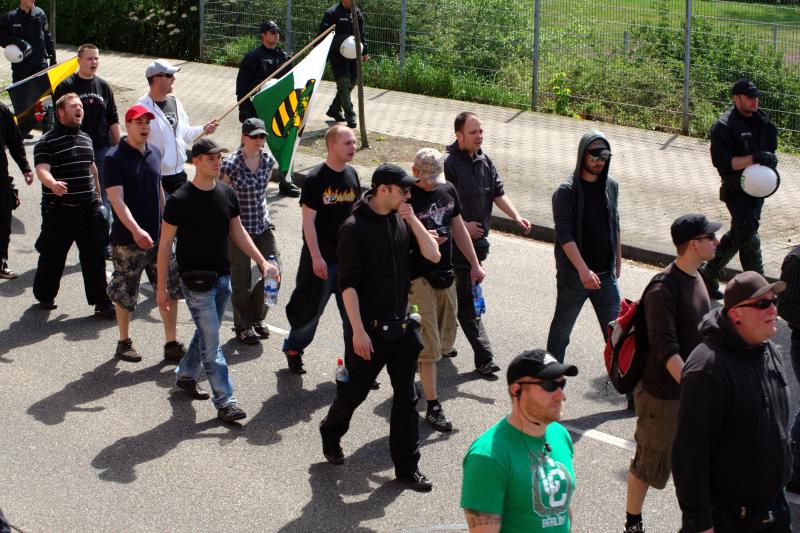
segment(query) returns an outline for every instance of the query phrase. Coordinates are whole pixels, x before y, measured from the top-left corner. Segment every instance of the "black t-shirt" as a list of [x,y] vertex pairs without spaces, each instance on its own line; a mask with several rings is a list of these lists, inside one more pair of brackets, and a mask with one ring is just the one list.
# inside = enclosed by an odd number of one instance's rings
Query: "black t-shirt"
[[439,263],[432,263],[422,256],[416,239],[412,239],[411,279],[430,273],[441,273],[452,272],[453,268],[452,255],[454,245],[451,230],[451,221],[453,217],[461,215],[461,204],[455,188],[451,182],[437,185],[431,192],[416,186],[412,187],[410,203],[417,217],[428,230],[436,230],[440,236],[448,236],[447,240],[438,246],[442,257]]
[[161,102],[155,102],[162,111],[173,130],[173,132],[177,132],[178,118],[178,113],[176,100],[174,96],[168,96],[166,100]]
[[227,249],[230,219],[237,217],[240,213],[239,203],[233,189],[221,181],[217,181],[214,189],[206,191],[199,189],[191,182],[186,183],[167,199],[163,220],[177,227],[176,257],[179,271],[183,272],[200,270],[215,271],[222,276],[230,273]]
[[360,186],[358,176],[354,168],[348,165],[342,172],[336,172],[324,163],[310,170],[303,184],[299,203],[316,211],[315,226],[319,247],[323,258],[327,261],[336,261],[337,234],[340,225],[351,214],[353,205],[360,195]]
[[[104,164],[105,189],[116,186],[121,186],[125,204],[136,222],[156,242],[159,237],[161,217],[160,206],[161,175],[160,170],[161,154],[156,147],[146,145],[144,154],[137,149],[130,146],[123,137],[118,145],[110,150],[103,161],[97,164]],[[110,239],[113,245],[131,245],[136,244],[130,232],[118,217],[114,217]]]
[[592,182],[581,180],[584,202],[582,224],[582,235],[581,256],[589,268],[597,273],[608,272],[612,257],[610,227],[608,217],[608,210],[606,202],[605,182],[600,180]]
[[91,79],[83,79],[75,73],[62,81],[57,87],[53,96],[54,102],[63,95],[72,92],[78,95],[83,105],[84,113],[81,129],[91,137],[95,151],[111,145],[110,139],[109,126],[119,123],[118,114],[113,94],[107,82],[95,76]]

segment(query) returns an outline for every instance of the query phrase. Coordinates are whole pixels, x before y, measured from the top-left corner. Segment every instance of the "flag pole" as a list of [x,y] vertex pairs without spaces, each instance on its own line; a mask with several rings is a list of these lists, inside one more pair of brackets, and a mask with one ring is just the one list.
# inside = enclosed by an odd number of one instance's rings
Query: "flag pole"
[[[213,120],[219,122],[238,107],[255,93],[266,83],[271,80],[302,56],[304,52],[316,45],[335,29],[335,23],[310,42],[302,49],[279,67],[265,79],[249,91],[246,95],[219,117]],[[204,131],[192,141],[194,143],[207,133]]]

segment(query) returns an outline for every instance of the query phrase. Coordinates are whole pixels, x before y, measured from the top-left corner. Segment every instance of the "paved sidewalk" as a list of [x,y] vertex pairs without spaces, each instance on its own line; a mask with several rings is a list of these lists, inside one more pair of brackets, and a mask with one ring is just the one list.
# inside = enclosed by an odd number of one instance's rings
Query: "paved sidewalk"
[[[482,118],[485,134],[484,149],[493,160],[505,182],[506,190],[523,215],[535,223],[535,237],[547,239],[552,233],[550,198],[554,189],[573,168],[580,136],[589,128],[601,129],[610,139],[613,154],[611,173],[620,181],[620,208],[624,252],[627,257],[650,262],[661,260],[674,252],[669,236],[669,224],[679,214],[696,211],[729,225],[729,214],[718,198],[719,178],[710,161],[707,142],[699,139],[550,115],[371,88],[365,88],[368,131],[447,145],[454,140],[452,125],[455,115],[462,110],[472,110]],[[789,250],[800,242],[800,217],[796,217],[800,186],[795,178],[800,172],[800,158],[779,153],[782,182],[780,190],[764,204],[761,233],[767,276],[778,276],[782,259]],[[236,68],[176,61],[182,67],[174,87],[194,124],[200,124],[221,114],[236,101],[234,92]],[[113,85],[121,113],[148,89],[143,71],[152,58],[102,50],[99,74]],[[306,128],[310,132],[327,128],[322,111],[335,93],[334,84],[321,83],[319,102]],[[235,110],[223,122],[215,138],[231,147],[238,141],[239,125]],[[301,156],[296,167],[301,170],[319,162],[315,157]],[[1,62],[0,78],[10,79],[9,63]],[[76,50],[71,47],[60,47],[59,57],[67,57]],[[363,169],[363,182],[371,170]],[[500,216],[497,225],[507,229]],[[739,268],[737,259],[730,266]]]

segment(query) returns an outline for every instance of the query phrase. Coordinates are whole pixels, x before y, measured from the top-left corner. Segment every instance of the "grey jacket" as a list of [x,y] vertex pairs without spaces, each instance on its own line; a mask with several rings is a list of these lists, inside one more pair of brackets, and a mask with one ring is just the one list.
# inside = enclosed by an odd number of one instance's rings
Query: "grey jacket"
[[[563,245],[571,242],[575,242],[579,250],[582,250],[583,197],[580,174],[585,150],[595,139],[602,139],[610,147],[607,139],[602,133],[596,130],[590,130],[582,136],[578,149],[576,166],[572,174],[567,177],[555,191],[552,197],[552,207],[556,238],[556,244],[554,248],[557,272],[575,272],[575,269],[563,249]],[[606,164],[599,178],[606,186],[606,198],[608,210],[608,226],[612,251],[611,262],[608,270],[613,272],[615,268],[615,261],[620,229],[618,209],[618,183],[609,174],[610,159]]]

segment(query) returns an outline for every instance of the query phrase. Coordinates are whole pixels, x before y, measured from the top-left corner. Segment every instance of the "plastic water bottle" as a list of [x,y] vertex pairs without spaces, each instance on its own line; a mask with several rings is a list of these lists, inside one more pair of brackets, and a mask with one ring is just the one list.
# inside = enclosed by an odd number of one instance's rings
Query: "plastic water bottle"
[[408,318],[413,321],[417,323],[419,325],[421,325],[421,316],[419,313],[418,307],[415,303],[410,306],[410,312]]
[[335,379],[338,385],[340,383],[345,383],[349,382],[349,373],[347,369],[344,365],[342,357],[337,360],[337,365],[335,371]]
[[[264,286],[264,297],[265,303],[268,307],[272,307],[277,304],[279,285],[277,278],[269,274],[265,279]],[[277,260],[274,255],[270,255],[267,262],[278,268]]]
[[473,285],[472,291],[474,308],[475,316],[479,317],[486,312],[486,307],[485,302],[480,284],[477,283]]

